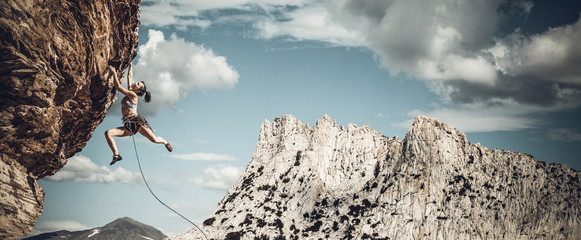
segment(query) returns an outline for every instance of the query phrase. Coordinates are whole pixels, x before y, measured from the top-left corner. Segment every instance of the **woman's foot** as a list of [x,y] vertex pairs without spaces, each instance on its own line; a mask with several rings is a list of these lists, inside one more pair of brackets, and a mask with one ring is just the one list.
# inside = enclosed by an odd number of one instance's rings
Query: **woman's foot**
[[173,150],[173,148],[169,142],[165,143],[167,144],[164,144],[166,148],[169,152],[172,152]]
[[113,158],[112,162],[109,164],[111,165],[115,164],[117,162],[122,160],[122,159],[121,155],[114,155]]

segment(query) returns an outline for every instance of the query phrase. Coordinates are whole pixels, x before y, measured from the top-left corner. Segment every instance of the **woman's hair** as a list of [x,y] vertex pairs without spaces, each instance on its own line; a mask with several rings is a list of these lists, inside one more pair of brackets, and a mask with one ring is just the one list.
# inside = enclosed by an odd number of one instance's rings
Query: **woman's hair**
[[146,90],[146,86],[144,82],[142,80],[141,83],[143,83],[143,87],[139,93],[136,94],[139,96],[143,96],[145,93],[144,101],[147,103],[151,101],[151,94],[150,92]]

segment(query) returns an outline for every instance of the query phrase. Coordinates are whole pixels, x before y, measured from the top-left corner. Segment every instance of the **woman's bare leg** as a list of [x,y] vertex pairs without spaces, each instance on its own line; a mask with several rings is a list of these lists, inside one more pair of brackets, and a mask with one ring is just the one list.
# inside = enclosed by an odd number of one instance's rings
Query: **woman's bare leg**
[[140,127],[138,131],[144,136],[150,140],[151,142],[159,144],[168,144],[168,142],[166,140],[159,136],[155,136],[152,130],[146,127]]
[[112,137],[119,137],[131,135],[129,131],[123,127],[117,127],[119,128],[114,128],[110,129],[105,132],[105,136],[108,144],[112,151],[114,155],[115,156],[119,155],[119,153],[117,149],[115,141]]

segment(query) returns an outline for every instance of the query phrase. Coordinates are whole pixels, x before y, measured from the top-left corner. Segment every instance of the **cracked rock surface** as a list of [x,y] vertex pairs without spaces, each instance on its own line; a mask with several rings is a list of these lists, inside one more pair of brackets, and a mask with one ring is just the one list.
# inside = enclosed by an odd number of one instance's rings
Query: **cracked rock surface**
[[[420,116],[415,119],[403,141],[386,137],[369,127],[350,124],[345,128],[325,115],[313,128],[288,115],[262,125],[256,149],[245,171],[220,202],[216,211],[201,226],[210,239],[578,239],[581,234],[581,173],[566,166],[541,162],[526,154],[496,149],[489,149],[478,144],[469,143],[464,133],[434,119]],[[197,239],[202,235],[194,228],[172,239]]]
[[111,64],[120,75],[137,53],[140,0],[94,0],[88,1],[66,0],[1,0],[0,5],[0,239],[15,239],[29,234],[43,209],[44,193],[35,180],[55,173],[65,165],[67,159],[83,149],[95,129],[103,120],[115,97],[115,90],[107,75],[102,72]]

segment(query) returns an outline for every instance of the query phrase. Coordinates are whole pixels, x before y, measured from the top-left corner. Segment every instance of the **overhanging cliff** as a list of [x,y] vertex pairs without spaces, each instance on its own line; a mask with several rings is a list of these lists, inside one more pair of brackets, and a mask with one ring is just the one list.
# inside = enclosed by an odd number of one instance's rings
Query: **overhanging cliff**
[[101,75],[108,65],[114,66],[121,73],[135,56],[138,42],[139,12],[140,0],[94,0],[88,1],[66,0],[5,0],[0,2],[0,189],[0,239],[11,239],[24,236],[31,231],[42,210],[44,192],[35,181],[39,178],[54,174],[64,166],[67,158],[82,150],[114,101],[115,93],[112,83]]

